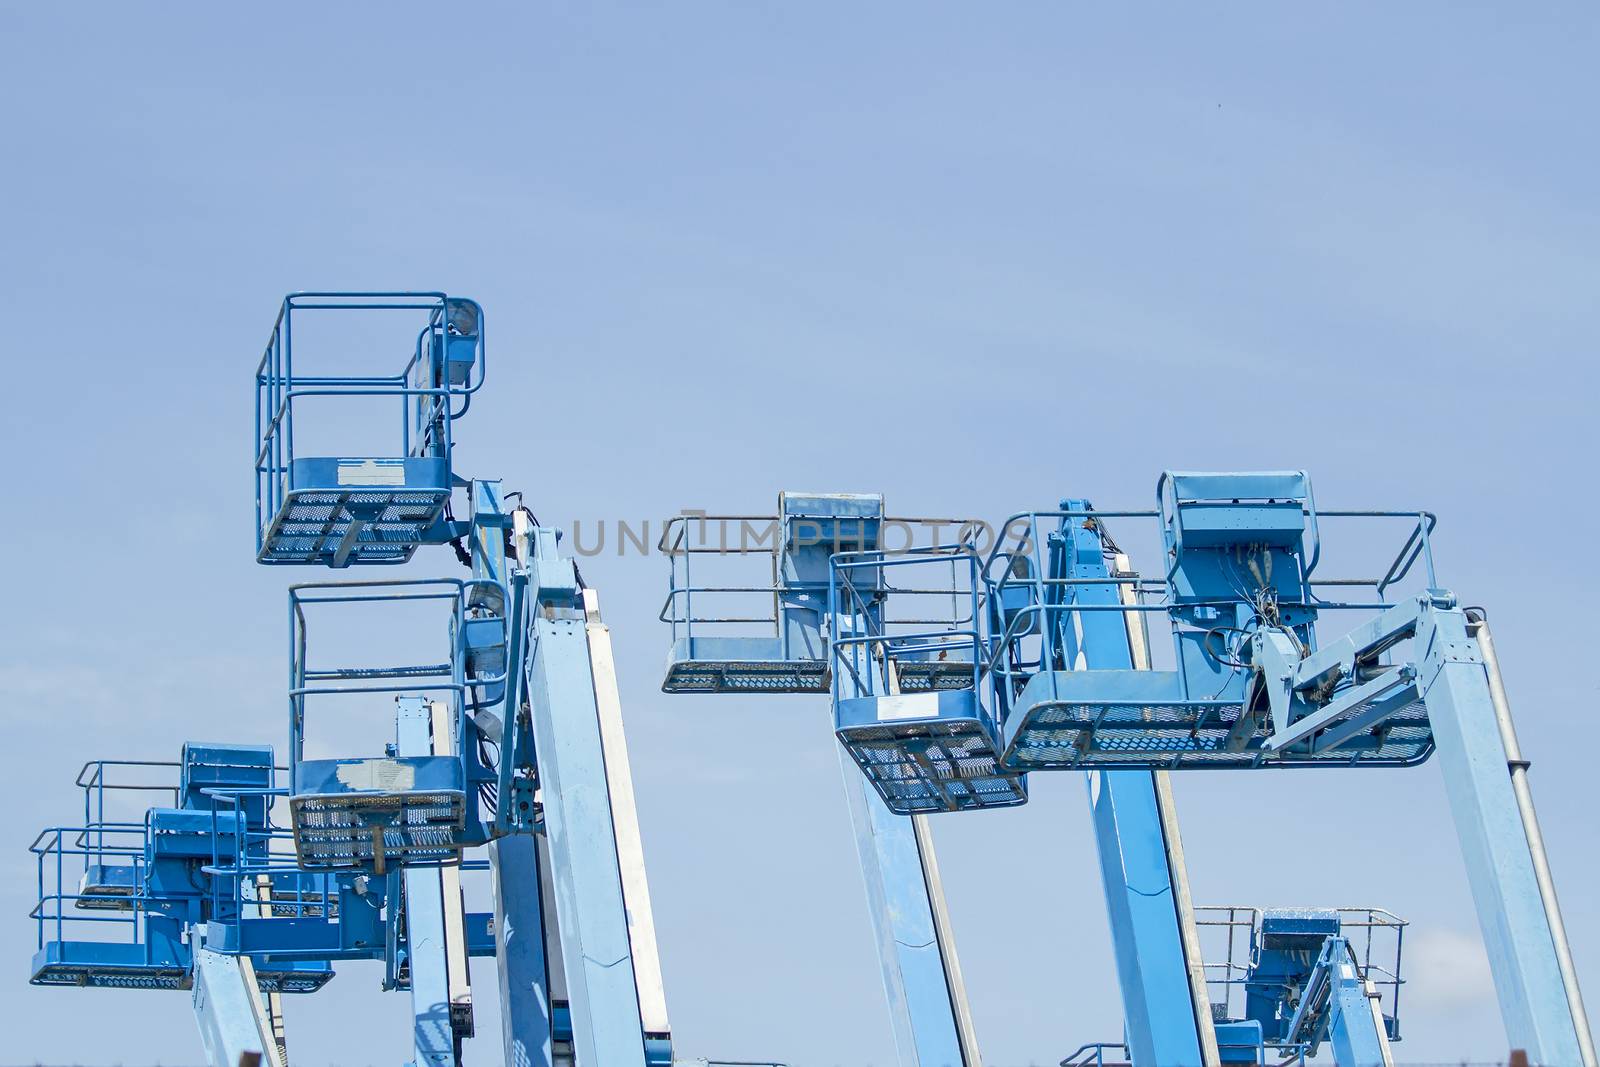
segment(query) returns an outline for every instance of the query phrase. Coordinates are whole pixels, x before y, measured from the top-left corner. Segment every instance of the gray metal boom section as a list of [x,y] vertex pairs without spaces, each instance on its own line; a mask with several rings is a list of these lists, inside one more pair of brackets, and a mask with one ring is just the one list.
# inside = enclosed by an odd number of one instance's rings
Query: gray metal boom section
[[210,1067],[240,1067],[241,1062],[258,1062],[264,1067],[283,1067],[276,1038],[258,988],[254,968],[249,956],[218,953],[202,946],[195,951],[193,1006]]
[[1479,636],[1470,635],[1462,611],[1437,608],[1425,613],[1417,638],[1423,653],[1419,681],[1425,695],[1441,767],[1475,901],[1507,1033],[1512,1047],[1524,1050],[1532,1063],[1594,1066],[1594,1053],[1560,918],[1525,780],[1518,786],[1517,779],[1526,766],[1517,752],[1497,671],[1492,671]]
[[546,832],[551,856],[557,915],[572,1022],[575,1059],[585,1067],[644,1067],[645,1057],[640,1011],[601,730],[585,622],[578,611],[558,608],[537,614],[531,625],[533,641],[529,696]]
[[[403,871],[407,948],[411,981],[415,1067],[456,1067],[455,1001],[464,995],[470,1014],[470,993],[463,990],[464,974],[453,974],[452,952],[464,952],[465,933],[461,921],[458,880],[454,877],[447,879],[445,868],[412,866]],[[397,701],[397,740],[399,753],[405,756],[449,753],[447,716],[435,714],[435,707],[423,698],[408,697]],[[453,886],[457,898],[453,909],[446,906],[446,889]]]

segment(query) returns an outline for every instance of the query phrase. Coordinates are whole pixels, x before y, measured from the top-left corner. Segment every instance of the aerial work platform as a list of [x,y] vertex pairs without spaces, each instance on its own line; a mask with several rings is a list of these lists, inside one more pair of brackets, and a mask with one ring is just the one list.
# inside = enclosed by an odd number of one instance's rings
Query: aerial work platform
[[[997,780],[1032,770],[1402,766],[1423,762],[1434,749],[1418,665],[1390,655],[1428,628],[1430,613],[1455,607],[1437,588],[1428,538],[1434,519],[1423,512],[1334,512],[1331,517],[1407,523],[1397,554],[1372,578],[1322,580],[1315,572],[1321,553],[1318,512],[1303,473],[1167,474],[1160,481],[1156,512],[1097,512],[1082,501],[1057,511],[1014,514],[980,562],[976,544],[945,546],[937,553],[832,553],[835,616],[864,629],[832,635],[832,667],[852,674],[851,692],[834,692],[839,735],[871,780],[949,777],[927,761],[927,736],[914,725],[943,723],[942,735],[961,740],[941,755],[956,774]],[[882,580],[894,567],[972,567],[965,610],[971,621],[918,632],[881,632],[877,622],[900,593]],[[1167,618],[1172,649],[1169,669],[1086,668],[1080,660],[1086,632],[1111,623],[1149,651],[1151,614]],[[1159,524],[1168,563],[1160,580],[1106,570],[1102,558],[1114,549],[1103,524],[1138,519]],[[1319,613],[1358,612],[1367,619],[1338,643],[1344,661],[1313,657]],[[903,805],[895,810],[956,810],[1022,800],[994,787],[981,798],[951,795],[930,806]],[[931,660],[938,665],[937,687],[961,690],[918,701],[905,681]],[[1408,578],[1421,590],[1393,598]],[[1348,600],[1352,590],[1368,590],[1372,599]],[[871,738],[875,748],[852,748],[852,741]]]
[[[224,870],[253,866],[268,870],[270,830],[266,799],[274,791],[272,751],[263,746],[190,743],[177,762],[98,760],[85,765],[78,778],[87,820],[80,826],[49,828],[38,835],[30,849],[36,858],[38,901],[31,914],[37,926],[37,946],[30,979],[31,984],[157,990],[188,990],[193,984],[195,939],[185,932],[214,919],[238,920],[258,897],[256,882],[251,881],[250,905],[225,882]],[[261,955],[251,974],[262,993],[307,993],[322,987],[334,974],[325,962]],[[154,791],[175,806],[150,808],[135,822],[124,811]],[[266,893],[285,874],[264,874]],[[171,775],[164,783],[155,772]]]
[[[285,299],[256,372],[256,438],[257,560],[269,564],[390,564],[406,562],[419,545],[443,543],[449,536],[440,523],[455,486],[452,470],[453,423],[466,413],[472,395],[482,386],[485,367],[482,308],[473,301],[440,293],[308,293],[293,293]],[[361,311],[373,318],[409,319],[417,330],[409,356],[396,352],[397,374],[360,374],[329,365],[350,353],[336,344],[294,343],[296,324],[306,336],[309,318],[329,312]],[[297,450],[297,431],[303,441],[310,422],[317,424],[323,401],[348,403],[357,399],[399,406],[399,429],[384,453],[306,456]]]
[[[824,494],[784,492],[776,516],[685,514],[669,520],[656,547],[672,561],[669,592],[659,617],[674,630],[663,692],[701,692],[828,693],[834,680],[826,641],[821,636],[829,597],[828,557],[842,551],[878,552],[886,531],[910,540],[929,529],[958,528],[968,520],[884,517],[881,497],[868,494]],[[961,689],[972,684],[971,662],[952,662],[934,655],[908,655],[900,665],[900,691],[907,693]],[[936,589],[897,589],[903,598],[941,598],[956,594],[953,583]],[[718,562],[732,561],[734,578],[722,582]],[[749,562],[768,572],[759,582],[751,582]],[[747,633],[752,626],[770,630],[765,634]]]
[[[490,775],[456,740],[467,735],[469,713],[486,711],[504,696],[507,633],[503,594],[486,598],[481,581],[450,579],[299,583],[290,589],[290,803],[296,851],[301,866],[309,871],[359,867],[381,873],[393,865],[456,863],[464,846],[486,842],[476,787]],[[348,717],[358,704],[379,728],[395,715],[396,699],[427,703],[434,746],[428,754],[400,754],[392,742],[381,755],[305,759],[306,733],[322,704],[335,697],[343,706],[335,713]],[[430,663],[333,665],[313,659],[335,638],[347,639],[378,622],[387,606],[436,609],[443,661]],[[325,615],[317,642],[312,642],[312,618]],[[496,685],[497,699],[482,690]],[[468,689],[477,694],[469,710]]]
[[[1025,778],[1002,768],[994,724],[979,696],[985,657],[977,622],[981,610],[978,556],[966,546],[938,545],[892,554],[879,550],[834,553],[830,560],[829,613],[837,629],[830,642],[835,673],[834,701],[836,735],[892,812],[906,814],[1013,806],[1027,801]],[[936,629],[924,622],[885,625],[883,604],[897,588],[933,588],[947,576],[952,617]],[[936,687],[907,688],[907,677],[936,680]]]
[[[1535,1062],[1598,1064],[1486,619],[1439,583],[1432,553],[1433,514],[1422,510],[1333,511],[1317,507],[1304,471],[1163,473],[1154,511],[1100,511],[1083,498],[1012,516],[998,529],[948,521],[956,537],[892,546],[878,496],[783,493],[768,536],[749,547],[752,517],[689,515],[674,521],[661,545],[674,567],[663,618],[675,631],[664,689],[671,692],[829,691],[840,752],[869,794],[851,808],[902,1063],[975,1063],[975,1046],[923,816],[1023,804],[1032,771],[1085,770],[1127,1024],[1127,1055],[1139,1067],[1259,1061],[1268,1042],[1303,1051],[1331,1039],[1340,1063],[1383,1063],[1397,1027],[1331,916],[1272,914],[1259,924],[1256,959],[1293,967],[1302,1015],[1214,1015],[1201,965],[1168,771],[1412,766],[1438,756],[1510,1040]],[[701,576],[704,556],[765,556],[772,576],[765,585]],[[1144,527],[1155,540],[1154,568],[1142,575],[1111,533]],[[1340,527],[1328,557],[1342,573],[1325,574],[1323,528]],[[949,609],[930,616],[908,607],[930,593]],[[820,520],[812,540],[795,535],[800,520]],[[1072,1062],[1102,1062],[1105,1045]]]
[[[1295,659],[1315,648],[1318,614],[1333,611],[1379,614],[1397,603],[1388,597],[1422,564],[1424,589],[1436,588],[1428,537],[1435,520],[1425,512],[1335,512],[1321,516],[1402,524],[1403,540],[1386,569],[1372,577],[1322,580],[1315,574],[1321,553],[1319,516],[1307,477],[1299,471],[1240,474],[1168,473],[1160,479],[1156,512],[1098,512],[1087,506],[1015,515],[1006,524],[1010,536],[992,551],[983,570],[991,599],[1007,604],[1006,624],[987,635],[997,655],[995,688],[1006,766],[1015,769],[1211,769],[1308,766],[1406,766],[1426,760],[1434,746],[1414,664],[1379,662],[1409,635],[1394,630],[1365,647],[1349,673],[1324,675],[1313,684],[1287,679],[1301,696],[1292,707],[1272,700],[1284,682],[1265,673],[1260,646],[1287,645]],[[1078,625],[1092,612],[1108,612],[1148,647],[1150,613],[1168,617],[1174,667],[1166,670],[1077,669]],[[1158,522],[1167,556],[1162,580],[1148,582],[1135,573],[1107,576],[1099,558],[1107,551],[1104,523]],[[1274,742],[1275,729],[1316,710],[1341,727],[1294,745]],[[1372,600],[1351,601],[1347,593],[1370,589]]]
[[[1194,920],[1205,944],[1203,964],[1220,1064],[1304,1063],[1330,1045],[1338,1067],[1393,1067],[1389,1044],[1400,1039],[1399,1015],[1403,937],[1406,921],[1379,908],[1259,908],[1235,906],[1196,907]],[[1083,1045],[1061,1061],[1063,1067],[1103,1067],[1127,1061],[1130,1051],[1127,1043],[1106,1042]]]
[[[411,1067],[460,1067],[464,1041],[476,1034],[469,956],[495,956],[504,1062],[528,1067],[671,1067],[673,1051],[608,628],[558,535],[496,481],[463,479],[454,471],[453,429],[484,380],[483,314],[476,302],[435,292],[293,293],[283,303],[255,377],[256,559],[263,564],[329,567],[404,563],[420,545],[450,545],[471,577],[303,583],[289,590],[288,767],[275,767],[270,748],[187,744],[177,781],[125,786],[170,794],[170,805],[119,804],[106,811],[107,767],[178,765],[106,760],[86,768],[84,822],[45,830],[33,844],[38,866],[36,984],[188,990],[210,1067],[288,1064],[280,993],[313,991],[331,978],[335,961],[382,961],[382,988],[409,993]],[[494,911],[469,911],[463,875],[488,873]],[[394,652],[418,628],[440,654]],[[377,319],[403,324],[403,333],[375,343],[367,327]],[[311,614],[340,615],[311,641]],[[399,619],[435,608],[434,629]],[[362,403],[389,412],[376,423],[361,420]],[[359,361],[393,351],[373,372]],[[321,712],[338,697],[338,725]],[[323,400],[337,417],[314,417]]]

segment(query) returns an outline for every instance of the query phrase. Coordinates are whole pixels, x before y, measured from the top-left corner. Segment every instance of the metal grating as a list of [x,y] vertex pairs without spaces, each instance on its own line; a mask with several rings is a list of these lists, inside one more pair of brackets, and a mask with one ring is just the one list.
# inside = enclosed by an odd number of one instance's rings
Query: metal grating
[[452,790],[389,793],[367,792],[298,795],[292,799],[291,809],[295,844],[300,867],[308,870],[451,862],[459,860],[465,809],[464,793]]
[[1001,769],[993,742],[981,723],[974,719],[888,726],[880,725],[849,728],[839,731],[841,741],[892,812],[912,814],[1012,806],[1026,803],[1027,795],[1022,776]]
[[117,966],[74,963],[53,963],[43,967],[29,980],[33,985],[137,989],[177,990],[191,988],[190,974],[185,969],[168,965],[154,965],[147,967]]
[[1367,733],[1327,751],[1266,753],[1260,747],[1271,731],[1262,723],[1236,751],[1228,749],[1228,736],[1242,709],[1242,705],[1163,703],[1079,703],[1060,701],[1041,702],[1026,710],[1004,756],[1004,767],[1016,771],[1083,768],[1128,769],[1248,768],[1258,766],[1325,766],[1329,765],[1406,766],[1424,761],[1433,751],[1433,735],[1421,700],[1414,700]]
[[671,662],[662,688],[666,692],[742,693],[747,692],[782,693],[826,693],[830,689],[831,677],[825,660],[792,660],[719,661],[684,659]]
[[349,562],[402,562],[410,558],[416,547],[424,542],[424,532],[438,519],[449,496],[448,489],[410,489],[350,492],[319,490],[291,491],[269,527],[257,560],[264,563],[329,563],[359,512],[364,517]]
[[[673,661],[669,666],[662,690],[668,692],[737,693],[742,692],[784,693],[825,693],[830,690],[832,678],[827,660],[716,660],[684,659]],[[970,663],[951,661],[947,662],[903,662],[898,664],[900,691],[906,693],[971,689],[974,671]]]
[[972,688],[974,676],[973,663],[958,661],[941,661],[921,662],[901,660],[896,660],[896,674],[900,693],[964,690]]
[[262,992],[292,994],[312,993],[318,990],[334,977],[334,972],[331,968],[319,971],[303,970],[289,970],[281,971],[263,970],[258,967],[256,971],[257,984]]

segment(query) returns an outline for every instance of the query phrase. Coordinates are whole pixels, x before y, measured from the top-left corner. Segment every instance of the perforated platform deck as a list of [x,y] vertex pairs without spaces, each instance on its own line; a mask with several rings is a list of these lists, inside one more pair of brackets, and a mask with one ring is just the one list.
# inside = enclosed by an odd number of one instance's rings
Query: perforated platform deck
[[1023,776],[1000,771],[993,743],[976,723],[968,724],[937,724],[911,728],[867,727],[839,733],[842,742],[890,809],[901,815],[1020,805],[1028,800]]
[[460,838],[464,824],[465,798],[461,790],[384,792],[367,792],[297,795],[291,799],[291,810],[298,865],[307,870],[317,870],[450,863],[458,861],[463,844]]
[[[780,659],[768,658],[696,657],[686,653],[687,643],[680,642],[668,664],[662,691],[730,693],[751,692],[780,693],[825,693],[830,691],[832,680],[828,661],[821,659]],[[972,663],[962,661],[902,661],[897,662],[899,686],[903,693],[961,690],[971,687],[974,673]],[[696,645],[710,644],[696,638]]]
[[[1237,701],[1148,699],[1117,702],[1088,700],[1061,693],[1062,688],[1083,689],[1084,676],[1110,672],[1085,671],[1038,675],[1028,683],[1007,726],[1003,766],[1012,771],[1051,769],[1176,769],[1331,766],[1408,766],[1424,761],[1433,751],[1433,735],[1421,700],[1413,700],[1372,729],[1328,750],[1268,752],[1261,748],[1270,731],[1265,721],[1232,736],[1244,706]],[[1166,672],[1126,672],[1146,675],[1152,695],[1172,688],[1161,683]]]
[[331,565],[399,563],[409,559],[443,511],[452,490],[449,463],[442,457],[416,456],[401,458],[302,457],[291,461],[281,500],[262,532],[257,560],[262,563]]
[[[163,990],[186,990],[192,987],[191,973],[186,965],[173,959],[154,959],[144,946],[136,943],[48,942],[34,957],[30,983],[34,985]],[[256,966],[257,985],[263,992],[308,993],[316,991],[333,978],[335,972],[324,964],[308,963],[263,964]]]
[[748,692],[779,693],[827,693],[832,681],[825,660],[711,660],[684,659],[670,662],[663,685],[663,692],[743,693]]
[[270,964],[257,964],[255,968],[257,984],[261,991],[269,993],[299,994],[315,992],[335,976],[332,968],[308,966],[277,968]]
[[1027,802],[1024,777],[1001,769],[993,736],[980,716],[974,692],[970,690],[843,699],[835,707],[837,736],[890,809],[901,815],[1012,806]]
[[258,561],[270,564],[332,564],[350,532],[352,522],[360,522],[347,561],[354,563],[402,563],[424,542],[423,533],[438,519],[449,496],[448,490],[404,490],[388,491],[369,490],[359,491],[304,490],[290,493],[265,534]]
[[158,957],[142,944],[126,942],[116,943],[53,941],[46,944],[34,955],[30,983],[36,985],[142,989],[188,989],[191,983],[188,968],[178,960]]

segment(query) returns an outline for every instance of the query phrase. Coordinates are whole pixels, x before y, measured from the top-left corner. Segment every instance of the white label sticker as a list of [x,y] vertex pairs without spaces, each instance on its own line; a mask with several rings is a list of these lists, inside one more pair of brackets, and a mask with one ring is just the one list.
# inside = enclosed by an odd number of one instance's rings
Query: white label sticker
[[338,781],[353,790],[374,790],[386,792],[408,791],[414,788],[416,771],[413,765],[385,759],[372,759],[338,766],[336,774]]
[[356,461],[340,461],[338,467],[338,484],[356,486],[404,486],[406,482],[404,460],[378,460],[368,459]]
[[917,694],[880,697],[877,702],[877,718],[879,722],[932,718],[936,718],[938,713],[938,693],[922,693]]

